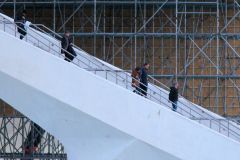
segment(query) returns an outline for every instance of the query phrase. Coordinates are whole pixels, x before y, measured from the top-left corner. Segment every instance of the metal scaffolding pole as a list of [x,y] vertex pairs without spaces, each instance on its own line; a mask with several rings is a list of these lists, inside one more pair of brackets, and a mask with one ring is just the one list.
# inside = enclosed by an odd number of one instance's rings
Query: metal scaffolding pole
[[94,27],[93,25],[94,29],[94,44],[93,45],[94,49],[93,53],[95,57],[96,55],[96,35],[97,29],[96,22],[97,24],[96,20],[97,22],[96,18],[97,14],[96,16],[97,12],[96,14],[97,10],[96,7],[97,9],[97,5],[96,0],[94,0],[94,14],[93,12],[94,18]]
[[178,0],[175,0],[176,5],[175,12],[176,15],[175,20],[175,25],[176,23],[175,28],[175,75],[176,77],[175,78],[177,82],[178,78],[178,30],[179,32],[178,25]]
[[[220,71],[219,62],[220,57],[219,54],[219,0],[217,0],[217,11],[216,24],[217,22],[216,27],[216,34],[217,32],[216,38],[217,42],[217,46],[216,50],[217,49],[216,53],[217,61],[217,65],[216,63],[217,67],[216,74],[219,75],[219,69]],[[219,80],[220,79],[216,78],[216,100],[215,102],[216,104],[215,105],[217,114],[219,111]]]
[[136,68],[137,64],[137,34],[136,36],[137,30],[137,0],[135,0],[134,7],[134,68]]
[[55,33],[56,29],[56,0],[54,0],[53,7],[53,30]]

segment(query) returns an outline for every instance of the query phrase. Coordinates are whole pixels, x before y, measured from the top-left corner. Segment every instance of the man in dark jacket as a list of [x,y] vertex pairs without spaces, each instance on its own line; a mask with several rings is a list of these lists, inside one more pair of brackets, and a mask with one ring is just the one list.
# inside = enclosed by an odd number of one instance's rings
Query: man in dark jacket
[[65,54],[65,60],[69,62],[71,62],[76,56],[76,54],[73,48],[72,47],[72,38],[70,36],[70,32],[68,31],[67,30],[62,38],[61,42],[62,48],[62,54]]
[[174,82],[172,87],[170,87],[169,98],[169,99],[172,103],[172,110],[175,111],[177,110],[177,106],[178,96],[178,83],[176,82]]
[[26,10],[23,10],[22,15],[17,17],[15,20],[15,22],[18,27],[17,29],[20,34],[20,39],[23,39],[24,37],[27,33],[24,27],[25,24],[27,20],[26,19],[27,14]]
[[140,86],[141,94],[146,97],[147,95],[148,80],[148,70],[150,66],[149,63],[145,63],[141,69],[140,72],[140,82],[141,82],[139,86]]

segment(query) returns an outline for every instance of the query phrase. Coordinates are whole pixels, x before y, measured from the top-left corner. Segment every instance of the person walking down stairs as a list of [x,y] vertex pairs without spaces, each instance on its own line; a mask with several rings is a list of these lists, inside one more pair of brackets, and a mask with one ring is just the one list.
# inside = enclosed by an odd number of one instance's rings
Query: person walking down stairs
[[23,10],[21,16],[18,16],[15,20],[15,22],[18,27],[17,29],[20,34],[20,39],[23,39],[24,37],[27,33],[25,27],[25,23],[27,22],[26,18],[27,14],[26,10]]
[[61,53],[65,55],[65,60],[69,62],[70,62],[77,56],[72,46],[72,39],[70,35],[70,32],[68,31],[66,31],[61,41],[62,49]]
[[144,63],[144,64],[140,71],[140,80],[141,84],[140,82],[141,95],[147,97],[148,83],[148,72],[150,65],[149,63]]
[[178,88],[179,86],[177,82],[174,82],[172,86],[173,87],[170,87],[169,97],[169,101],[173,102],[172,103],[172,110],[175,111],[177,110],[177,106],[178,96]]

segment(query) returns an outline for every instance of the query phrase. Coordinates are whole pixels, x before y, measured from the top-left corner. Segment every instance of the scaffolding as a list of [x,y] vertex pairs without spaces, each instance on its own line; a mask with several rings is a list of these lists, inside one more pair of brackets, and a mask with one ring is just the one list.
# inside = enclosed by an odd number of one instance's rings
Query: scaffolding
[[42,128],[32,121],[23,115],[12,108],[8,104],[1,100],[0,105],[0,159],[7,160],[15,159],[26,160],[40,159],[43,160],[52,160],[56,159],[61,160],[66,160],[67,158],[63,145],[50,134],[45,132]]
[[5,0],[0,5],[0,10],[10,16],[15,17],[21,10],[26,9],[30,20],[35,24],[42,23],[61,34],[68,29],[74,36],[74,43],[93,55],[98,57],[110,63],[126,70],[131,70],[147,61],[151,64],[150,74],[169,86],[173,80],[178,80],[181,87],[181,94],[189,100],[217,113],[227,116],[239,116],[240,112],[240,101],[239,97],[240,91],[239,60],[240,56],[239,49],[240,26],[239,23],[240,3],[236,0],[120,0],[81,0],[77,1],[55,0],[50,1],[44,0],[35,1],[31,0]]

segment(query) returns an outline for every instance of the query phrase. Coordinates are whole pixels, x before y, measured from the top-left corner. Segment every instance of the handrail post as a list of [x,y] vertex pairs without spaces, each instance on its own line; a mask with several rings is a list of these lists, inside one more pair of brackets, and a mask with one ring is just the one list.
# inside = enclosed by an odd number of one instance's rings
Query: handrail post
[[128,77],[126,73],[126,89],[128,89]]
[[5,29],[5,24],[6,26],[5,21],[3,21],[4,28],[4,32],[6,32]]
[[228,138],[229,136],[229,129],[230,131],[229,126],[229,120],[227,120],[228,124],[228,128],[227,133],[228,131]]
[[37,44],[37,46],[40,47],[40,42],[39,44],[40,41],[38,39]]
[[51,50],[51,42],[49,40],[49,53]]
[[160,100],[160,104],[162,104],[162,99],[161,98],[162,96],[161,91],[162,93],[161,89],[159,89],[159,93],[160,97],[159,102]]
[[219,120],[219,133],[221,133],[221,127],[220,129],[221,125],[221,122],[220,121],[222,120]]
[[17,36],[17,27],[18,26],[14,25],[14,32],[16,38]]
[[118,84],[118,78],[117,80],[118,75],[116,70],[115,74],[116,72],[116,84]]
[[210,128],[212,128],[212,120],[210,118]]

